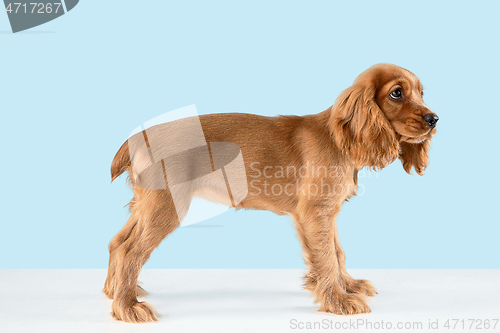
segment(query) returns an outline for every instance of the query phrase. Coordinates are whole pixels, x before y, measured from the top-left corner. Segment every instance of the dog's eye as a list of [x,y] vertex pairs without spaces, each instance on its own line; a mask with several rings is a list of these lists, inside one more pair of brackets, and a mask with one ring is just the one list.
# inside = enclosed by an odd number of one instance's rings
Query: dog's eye
[[391,93],[390,96],[393,99],[401,99],[403,97],[401,89],[397,89]]

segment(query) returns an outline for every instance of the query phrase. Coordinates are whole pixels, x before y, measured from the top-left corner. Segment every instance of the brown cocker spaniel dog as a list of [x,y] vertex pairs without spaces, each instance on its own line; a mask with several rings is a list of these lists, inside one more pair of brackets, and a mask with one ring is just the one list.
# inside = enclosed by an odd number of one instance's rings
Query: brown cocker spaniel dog
[[[229,142],[241,148],[249,190],[247,195],[237,205],[233,200],[225,203],[236,208],[266,210],[293,217],[308,269],[305,279],[305,288],[311,291],[322,311],[343,315],[370,312],[366,297],[377,293],[370,281],[352,279],[345,267],[345,254],[339,242],[336,219],[343,203],[356,193],[358,171],[364,167],[378,171],[399,157],[406,172],[410,173],[412,168],[421,176],[428,163],[428,152],[438,118],[423,102],[422,85],[416,76],[407,70],[392,64],[377,64],[359,75],[351,87],[342,92],[333,105],[321,113],[312,115],[268,117],[249,114],[223,114],[203,115],[198,117],[207,143]],[[157,320],[157,314],[149,303],[137,301],[137,297],[147,295],[137,284],[139,272],[153,251],[165,237],[178,227],[183,217],[175,208],[170,189],[150,189],[139,186],[130,161],[141,157],[130,155],[130,139],[118,150],[111,167],[112,180],[127,171],[135,195],[129,205],[131,214],[127,223],[109,244],[109,269],[103,292],[112,300],[112,317],[128,322],[145,322]],[[207,199],[220,202],[217,192],[219,185],[206,182],[207,191],[192,191],[187,194],[189,199],[198,194]],[[144,131],[137,134],[147,139]],[[281,170],[280,176],[273,174],[277,170]]]

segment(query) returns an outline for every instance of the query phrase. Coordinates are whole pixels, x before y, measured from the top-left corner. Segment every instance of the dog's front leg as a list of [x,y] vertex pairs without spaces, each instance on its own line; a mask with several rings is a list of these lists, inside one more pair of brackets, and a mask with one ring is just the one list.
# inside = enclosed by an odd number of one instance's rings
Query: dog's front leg
[[321,304],[320,311],[329,312],[342,315],[351,314],[367,313],[371,311],[368,305],[364,294],[346,292],[343,285],[342,271],[346,269],[340,267],[346,258],[341,258],[340,263],[338,256],[344,254],[337,251],[338,238],[335,219],[339,212],[342,202],[337,196],[312,195],[310,191],[301,193],[295,217],[298,235],[303,247],[305,260],[310,272],[306,275],[305,287],[311,291],[316,301]]
[[369,296],[375,296],[377,293],[375,288],[370,281],[362,279],[355,279],[350,276],[347,271],[345,267],[345,263],[346,257],[340,242],[336,224],[335,222],[333,226],[334,232],[334,241],[336,253],[339,265],[339,274],[340,282],[344,289],[349,293],[356,293],[363,294]]

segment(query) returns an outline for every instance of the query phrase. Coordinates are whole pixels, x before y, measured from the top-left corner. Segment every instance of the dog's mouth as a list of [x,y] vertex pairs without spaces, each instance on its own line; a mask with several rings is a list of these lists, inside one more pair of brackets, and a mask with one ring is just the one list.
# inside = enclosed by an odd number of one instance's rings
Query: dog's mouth
[[432,138],[436,131],[436,129],[435,128],[431,128],[428,132],[423,135],[417,136],[411,136],[413,137],[403,135],[399,133],[398,134],[400,137],[399,141],[402,142],[417,144],[421,143],[427,140]]
[[412,137],[408,137],[402,136],[401,139],[401,141],[408,142],[408,143],[412,143],[416,144],[424,142],[427,138],[427,136]]

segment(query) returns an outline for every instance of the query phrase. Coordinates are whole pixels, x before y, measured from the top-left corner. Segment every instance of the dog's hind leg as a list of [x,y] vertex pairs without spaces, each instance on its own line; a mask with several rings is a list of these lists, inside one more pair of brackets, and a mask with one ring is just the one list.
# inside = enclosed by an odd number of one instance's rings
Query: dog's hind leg
[[[113,299],[114,295],[115,285],[116,257],[116,249],[118,248],[129,238],[137,224],[138,220],[136,214],[132,213],[124,227],[115,235],[109,244],[109,260],[107,276],[106,280],[104,285],[103,292],[108,298]],[[137,286],[137,297],[143,297],[147,296],[147,292],[141,287]],[[131,201],[131,207],[133,204],[134,200]]]
[[157,314],[150,304],[137,301],[137,281],[140,270],[148,259],[152,252],[161,242],[165,237],[176,229],[180,223],[172,198],[168,190],[151,190],[137,189],[144,192],[132,209],[138,215],[138,221],[131,234],[115,251],[116,261],[115,292],[112,307],[112,315],[115,319],[130,322],[145,322],[157,320]]

